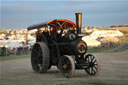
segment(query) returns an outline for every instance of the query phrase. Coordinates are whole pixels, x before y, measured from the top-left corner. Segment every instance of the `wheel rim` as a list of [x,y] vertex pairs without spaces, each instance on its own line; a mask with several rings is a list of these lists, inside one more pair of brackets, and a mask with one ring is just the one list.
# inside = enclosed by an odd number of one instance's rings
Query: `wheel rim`
[[31,61],[33,70],[37,72],[40,72],[42,68],[42,62],[43,64],[42,59],[42,54],[41,47],[37,44],[35,45],[34,46],[32,50],[31,59]]
[[98,61],[96,57],[90,54],[88,54],[85,59],[85,60],[88,64],[88,66],[85,70],[88,74],[93,75],[95,75],[98,71]]
[[59,63],[58,67],[59,65],[59,70],[63,76],[69,78],[73,75],[74,71],[75,68],[73,67],[75,66],[73,60],[73,58],[72,60],[70,56],[70,60],[68,57],[63,56],[59,62]]

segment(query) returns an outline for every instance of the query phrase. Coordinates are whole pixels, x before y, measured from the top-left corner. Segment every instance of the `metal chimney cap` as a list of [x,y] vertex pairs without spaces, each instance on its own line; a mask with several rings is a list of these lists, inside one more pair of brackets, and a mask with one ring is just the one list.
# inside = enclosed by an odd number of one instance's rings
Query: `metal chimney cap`
[[83,14],[81,13],[74,13],[77,14]]

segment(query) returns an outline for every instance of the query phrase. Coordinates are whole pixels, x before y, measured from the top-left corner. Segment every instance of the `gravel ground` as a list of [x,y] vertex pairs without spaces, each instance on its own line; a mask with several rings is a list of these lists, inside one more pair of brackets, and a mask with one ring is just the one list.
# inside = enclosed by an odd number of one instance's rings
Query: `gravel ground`
[[68,79],[63,77],[58,71],[58,70],[54,65],[47,73],[41,74],[33,72],[32,68],[31,67],[30,59],[29,57],[25,58],[15,59],[14,60],[0,61],[0,85],[127,85],[128,83],[128,50],[126,51],[115,53],[95,53],[95,55],[99,58],[100,64],[100,68],[101,66],[99,73],[95,76],[91,76],[87,74],[84,70],[77,70],[75,71],[75,75],[71,78]]

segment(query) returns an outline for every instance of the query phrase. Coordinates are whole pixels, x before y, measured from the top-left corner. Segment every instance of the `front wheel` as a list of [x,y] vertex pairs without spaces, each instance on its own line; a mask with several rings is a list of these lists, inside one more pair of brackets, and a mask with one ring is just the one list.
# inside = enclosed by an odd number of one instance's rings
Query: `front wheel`
[[96,75],[96,74],[99,70],[99,62],[96,56],[92,55],[93,54],[88,54],[87,56],[86,54],[85,60],[88,64],[88,67],[84,70],[90,75]]
[[59,61],[58,66],[60,72],[64,77],[68,78],[72,77],[72,76],[74,73],[75,69],[75,65],[74,61],[72,57],[67,55],[65,55],[61,57]]

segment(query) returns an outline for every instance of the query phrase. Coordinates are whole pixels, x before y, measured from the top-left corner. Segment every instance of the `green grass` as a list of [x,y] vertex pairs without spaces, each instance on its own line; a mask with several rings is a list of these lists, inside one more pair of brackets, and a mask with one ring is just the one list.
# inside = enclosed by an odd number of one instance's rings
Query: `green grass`
[[123,51],[128,49],[128,44],[126,43],[122,43],[124,44],[119,45],[114,48],[107,51],[105,52],[118,52]]
[[95,53],[100,52],[101,53],[105,53],[118,52],[126,50],[128,50],[128,44],[127,43],[117,44],[112,43],[112,46],[108,47],[105,47],[105,45],[102,45],[102,47],[88,47],[88,53]]
[[10,56],[0,56],[0,61],[13,60],[11,59],[23,58],[30,57],[30,55],[14,55]]

